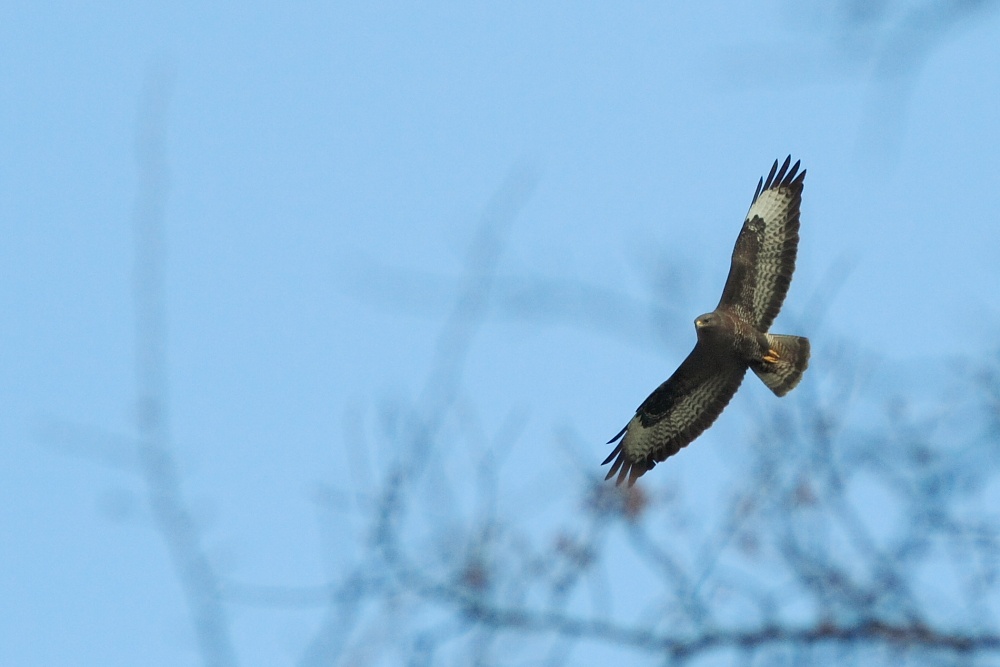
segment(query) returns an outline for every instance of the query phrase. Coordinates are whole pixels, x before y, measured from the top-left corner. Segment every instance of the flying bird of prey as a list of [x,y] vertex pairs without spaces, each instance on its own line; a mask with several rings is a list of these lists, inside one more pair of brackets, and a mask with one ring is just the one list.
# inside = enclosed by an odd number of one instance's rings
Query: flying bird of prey
[[799,233],[799,213],[805,170],[799,172],[799,161],[792,165],[790,155],[780,167],[776,160],[766,179],[760,180],[733,252],[730,271],[718,307],[694,320],[698,343],[676,371],[640,405],[634,417],[608,444],[621,440],[602,465],[614,461],[606,480],[618,473],[617,485],[627,480],[630,487],[640,476],[693,441],[715,421],[740,386],[748,367],[779,397],[797,386],[808,364],[810,349],[808,338],[767,333],[787,293],[795,265]]

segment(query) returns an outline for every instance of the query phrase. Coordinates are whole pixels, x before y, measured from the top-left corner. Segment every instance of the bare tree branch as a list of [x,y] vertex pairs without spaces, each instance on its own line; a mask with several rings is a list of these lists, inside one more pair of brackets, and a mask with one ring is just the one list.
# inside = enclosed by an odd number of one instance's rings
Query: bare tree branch
[[172,75],[163,70],[152,70],[147,76],[139,113],[140,126],[137,144],[140,189],[134,211],[136,250],[134,273],[134,292],[136,316],[137,428],[137,449],[141,472],[152,517],[163,539],[188,603],[204,664],[221,667],[237,664],[236,654],[230,638],[228,617],[220,595],[220,580],[201,545],[196,523],[184,503],[177,466],[170,447],[166,361],[166,320],[164,296],[164,222],[167,179],[165,152],[165,117]]

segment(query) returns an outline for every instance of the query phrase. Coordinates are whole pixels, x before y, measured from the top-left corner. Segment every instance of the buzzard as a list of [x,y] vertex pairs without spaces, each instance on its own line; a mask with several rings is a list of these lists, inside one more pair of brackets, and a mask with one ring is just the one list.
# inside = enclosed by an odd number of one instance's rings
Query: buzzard
[[810,349],[808,338],[767,333],[787,293],[795,265],[799,233],[799,213],[805,170],[799,172],[799,161],[792,165],[790,156],[779,166],[777,159],[766,178],[760,180],[733,252],[730,271],[718,307],[694,320],[698,343],[676,371],[639,406],[634,417],[608,444],[621,440],[602,465],[614,461],[606,480],[618,473],[617,485],[627,480],[630,487],[640,476],[693,441],[715,421],[740,386],[748,367],[779,397],[797,386],[808,364]]

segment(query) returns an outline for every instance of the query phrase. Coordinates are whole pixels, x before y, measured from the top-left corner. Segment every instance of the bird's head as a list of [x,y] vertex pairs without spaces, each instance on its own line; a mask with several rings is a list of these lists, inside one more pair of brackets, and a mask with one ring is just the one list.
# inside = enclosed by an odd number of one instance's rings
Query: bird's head
[[698,316],[694,322],[696,330],[699,336],[710,333],[718,328],[721,323],[721,318],[717,313],[712,312]]

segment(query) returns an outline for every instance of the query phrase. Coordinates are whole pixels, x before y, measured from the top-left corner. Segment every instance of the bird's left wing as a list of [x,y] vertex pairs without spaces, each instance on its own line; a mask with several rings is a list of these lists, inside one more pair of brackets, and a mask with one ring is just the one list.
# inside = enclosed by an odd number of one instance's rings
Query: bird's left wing
[[606,478],[619,474],[616,484],[621,485],[627,478],[629,486],[648,470],[689,444],[714,422],[731,399],[741,383],[747,368],[733,357],[715,355],[700,342],[669,379],[658,387],[640,406],[632,420],[608,444],[621,440],[602,465],[615,460]]
[[731,268],[718,308],[735,312],[762,331],[767,331],[777,315],[786,296],[795,266],[799,234],[799,215],[805,170],[798,172],[800,162],[790,165],[790,155],[780,167],[776,160],[766,180],[760,179],[751,205],[733,251]]

